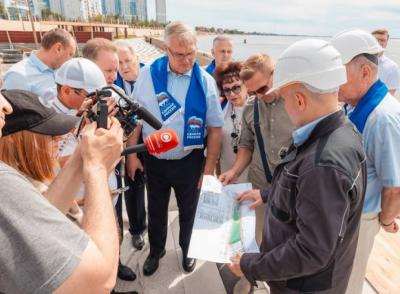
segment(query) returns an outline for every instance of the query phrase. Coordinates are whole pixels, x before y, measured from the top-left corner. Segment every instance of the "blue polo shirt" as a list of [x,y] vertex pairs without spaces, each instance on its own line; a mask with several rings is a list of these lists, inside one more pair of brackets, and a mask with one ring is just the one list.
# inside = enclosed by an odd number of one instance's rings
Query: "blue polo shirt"
[[55,79],[55,71],[42,62],[36,55],[34,50],[29,57],[13,65],[6,73],[3,80],[3,88],[8,90],[13,89],[17,89],[29,91],[41,97],[48,102],[52,101],[57,95]]
[[367,186],[364,205],[363,209],[363,213],[376,213],[381,211],[381,192],[384,187],[400,187],[400,104],[393,96],[388,93],[378,106],[372,111],[367,120],[363,134],[364,142],[367,158]]
[[[162,129],[172,129],[177,132],[180,142],[178,146],[167,152],[156,156],[157,158],[173,160],[180,159],[188,155],[192,150],[184,150],[183,146],[184,130],[184,114],[185,100],[191,79],[192,69],[181,75],[171,71],[168,64],[168,73],[167,90],[177,101],[181,106],[183,110],[171,120],[167,124],[163,123]],[[150,66],[147,66],[142,69],[134,87],[133,98],[161,121],[161,115],[154,89],[150,71]],[[203,68],[201,72],[204,88],[206,95],[207,110],[206,115],[206,127],[223,127],[224,123],[224,119],[221,107],[219,101],[218,93],[215,81]],[[143,136],[145,137],[156,131],[145,122],[143,125]]]

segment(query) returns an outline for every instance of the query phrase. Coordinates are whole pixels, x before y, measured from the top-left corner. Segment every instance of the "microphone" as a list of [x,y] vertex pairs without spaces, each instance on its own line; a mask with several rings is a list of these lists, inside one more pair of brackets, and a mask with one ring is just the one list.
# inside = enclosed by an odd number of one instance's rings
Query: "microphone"
[[84,97],[86,98],[97,95],[106,97],[110,97],[112,96],[112,92],[109,90],[96,90],[98,91],[94,91],[89,93]]
[[129,105],[129,108],[133,110],[133,112],[137,115],[152,127],[157,130],[160,130],[162,126],[162,122],[159,121],[153,114],[143,107],[138,104],[138,103],[131,100],[124,92],[117,88],[112,85],[113,86],[108,86],[103,88],[102,91],[107,90],[111,90],[118,94],[120,98],[122,98],[127,105]]
[[175,131],[170,129],[165,130],[161,130],[154,132],[148,136],[144,140],[144,144],[140,144],[126,148],[121,154],[123,156],[133,153],[136,153],[148,151],[151,155],[164,153],[176,147],[179,143],[179,139]]
[[162,126],[162,123],[151,113],[145,108],[141,106],[139,106],[136,110],[136,114],[147,123],[152,127],[157,130],[160,130]]

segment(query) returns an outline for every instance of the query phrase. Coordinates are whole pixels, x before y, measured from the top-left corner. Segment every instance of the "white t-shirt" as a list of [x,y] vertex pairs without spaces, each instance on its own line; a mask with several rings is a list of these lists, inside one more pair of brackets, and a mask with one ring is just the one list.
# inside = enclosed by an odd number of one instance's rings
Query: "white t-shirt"
[[379,56],[378,72],[380,80],[386,85],[389,90],[393,89],[400,90],[400,70],[398,65],[392,60],[384,55],[383,54],[380,58]]
[[[79,142],[77,137],[73,133],[65,134],[59,142],[58,147],[58,156],[63,157],[72,155],[76,148]],[[58,98],[57,96],[52,102],[52,106],[58,113],[62,113],[74,116],[76,115],[76,110],[66,108]],[[117,189],[118,185],[117,180],[115,173],[111,173],[108,180],[111,191]],[[82,186],[79,192],[76,197],[78,199],[84,197],[84,187]],[[118,197],[114,197],[113,200],[114,205],[116,204]],[[78,127],[79,123],[75,126]]]
[[[224,119],[224,126],[222,129],[222,140],[220,160],[221,170],[222,173],[228,170],[232,166],[236,159],[236,155],[233,150],[233,146],[238,146],[241,128],[242,115],[244,106],[240,107],[234,107],[229,103],[227,104]],[[237,184],[238,183],[248,182],[248,168],[246,168],[241,175],[237,180]],[[236,134],[238,138],[232,138],[232,133]]]

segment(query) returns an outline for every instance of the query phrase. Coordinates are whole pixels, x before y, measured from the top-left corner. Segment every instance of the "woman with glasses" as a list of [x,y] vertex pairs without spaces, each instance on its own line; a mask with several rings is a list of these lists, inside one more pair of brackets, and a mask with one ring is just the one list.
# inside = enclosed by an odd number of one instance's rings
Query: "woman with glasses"
[[[242,114],[244,106],[248,97],[247,89],[240,77],[240,71],[242,67],[242,62],[232,62],[223,70],[217,68],[214,74],[214,77],[222,97],[228,100],[228,104],[225,109],[225,114],[224,119],[225,121],[222,133],[222,142],[220,158],[220,169],[222,173],[229,169],[235,161],[236,155],[238,151],[238,147],[241,127]],[[247,168],[236,181],[239,182],[247,182]]]

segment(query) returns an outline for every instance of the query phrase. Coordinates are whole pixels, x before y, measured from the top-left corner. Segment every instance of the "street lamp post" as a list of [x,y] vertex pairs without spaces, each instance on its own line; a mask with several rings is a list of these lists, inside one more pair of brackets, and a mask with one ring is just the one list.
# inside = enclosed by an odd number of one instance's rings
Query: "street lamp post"
[[38,42],[36,32],[35,25],[32,14],[31,9],[31,7],[28,0],[25,1],[28,7],[28,15],[31,23],[33,35],[34,36],[34,40],[36,49],[38,49]]

